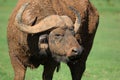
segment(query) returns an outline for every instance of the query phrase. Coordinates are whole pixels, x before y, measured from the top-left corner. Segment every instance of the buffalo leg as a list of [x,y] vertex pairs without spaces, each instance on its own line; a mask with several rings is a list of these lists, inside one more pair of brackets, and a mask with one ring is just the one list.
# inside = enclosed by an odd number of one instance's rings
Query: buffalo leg
[[50,62],[46,62],[48,63],[44,65],[43,80],[52,80],[55,69],[57,67],[58,63],[54,61],[48,61]]
[[14,80],[24,80],[26,71],[26,67],[20,62],[16,56],[12,55],[10,55],[11,61],[14,71]]
[[81,78],[85,69],[85,63],[82,64],[79,62],[75,63],[68,63],[68,65],[70,69],[72,77],[72,80],[81,80]]

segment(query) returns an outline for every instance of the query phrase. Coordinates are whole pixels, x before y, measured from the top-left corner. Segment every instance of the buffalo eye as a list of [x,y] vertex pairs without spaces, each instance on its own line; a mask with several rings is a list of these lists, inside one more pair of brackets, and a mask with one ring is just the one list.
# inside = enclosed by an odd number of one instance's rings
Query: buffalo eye
[[62,34],[55,34],[55,39],[57,39],[61,40],[64,35]]
[[60,37],[64,36],[62,35],[64,34],[55,34],[55,36]]

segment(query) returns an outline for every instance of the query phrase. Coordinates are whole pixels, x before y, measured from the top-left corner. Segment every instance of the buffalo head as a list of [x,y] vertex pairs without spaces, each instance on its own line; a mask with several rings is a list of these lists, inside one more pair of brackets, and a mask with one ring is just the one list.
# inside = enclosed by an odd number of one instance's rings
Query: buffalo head
[[[51,53],[53,58],[54,57],[57,61],[62,61],[66,62],[67,61],[76,59],[76,56],[80,55],[82,53],[83,49],[83,48],[78,42],[75,37],[75,35],[78,30],[80,26],[80,14],[72,7],[69,8],[74,12],[76,16],[76,20],[74,24],[73,23],[71,19],[69,19],[71,18],[65,15],[61,16],[57,15],[51,15],[46,17],[37,24],[33,26],[30,26],[22,23],[22,14],[28,4],[29,3],[27,3],[23,5],[18,12],[17,16],[16,14],[15,23],[16,27],[20,30],[26,33],[32,34],[44,32],[48,30],[50,30],[50,34],[49,32],[48,36],[40,36],[39,40],[38,44],[39,43],[40,48],[43,48],[48,49],[48,47]],[[44,39],[47,39],[47,43],[45,42],[42,42],[42,40],[44,41]]]

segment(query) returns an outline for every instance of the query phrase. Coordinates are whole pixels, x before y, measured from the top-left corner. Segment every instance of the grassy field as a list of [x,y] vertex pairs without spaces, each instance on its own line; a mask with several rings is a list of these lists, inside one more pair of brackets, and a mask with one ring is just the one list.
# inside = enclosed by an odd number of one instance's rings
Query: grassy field
[[[120,8],[119,6],[120,0],[91,0],[91,1],[97,8],[100,14],[100,22],[96,35],[94,42],[94,44],[90,54],[87,61],[87,67],[82,79],[83,80],[120,80]],[[7,0],[0,0],[0,80],[13,80],[13,70],[10,61],[8,51],[6,36],[6,29],[8,22],[8,20],[13,8],[16,4],[17,0],[11,0],[13,1]],[[53,80],[71,80],[71,77],[70,72],[66,64],[62,64],[61,68],[59,73],[55,73]],[[25,80],[42,80],[41,77],[43,67],[41,65],[38,69],[32,70],[28,69],[27,71],[26,78]]]

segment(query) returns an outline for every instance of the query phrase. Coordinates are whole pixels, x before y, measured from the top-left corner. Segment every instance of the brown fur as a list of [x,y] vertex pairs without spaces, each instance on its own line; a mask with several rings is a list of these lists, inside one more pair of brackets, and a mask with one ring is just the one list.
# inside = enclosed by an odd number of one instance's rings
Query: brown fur
[[[51,58],[49,58],[45,56],[44,58],[40,58],[40,57],[38,54],[39,51],[38,46],[39,35],[43,34],[45,33],[31,34],[24,33],[17,29],[15,25],[14,26],[15,17],[17,13],[17,12],[24,3],[29,2],[30,2],[30,4],[27,8],[23,14],[22,18],[24,23],[29,25],[33,25],[39,22],[39,21],[47,16],[55,14],[60,15],[65,15],[69,16],[72,20],[74,23],[76,19],[74,13],[71,12],[68,7],[71,6],[72,6],[80,12],[81,16],[81,26],[79,30],[76,35],[76,38],[80,44],[84,47],[84,51],[81,55],[78,61],[73,63],[74,62],[69,62],[67,63],[71,71],[72,76],[72,80],[80,80],[83,73],[85,69],[85,63],[88,55],[92,47],[93,41],[97,28],[99,20],[99,16],[97,11],[94,7],[89,1],[90,0],[19,0],[9,20],[8,29],[7,28],[8,39],[9,51],[11,60],[15,73],[15,75],[14,80],[24,80],[25,73],[26,69],[28,66],[32,68],[37,67],[41,64],[43,64],[44,65],[43,80],[52,80],[53,73],[57,65],[59,65],[59,63],[55,61]],[[33,23],[36,16],[37,18],[37,19],[36,23]]]

